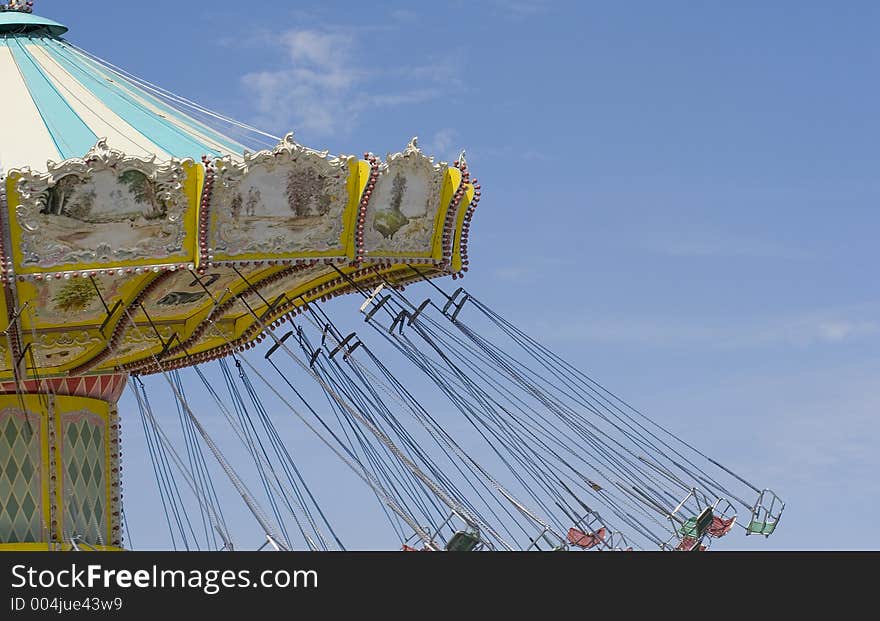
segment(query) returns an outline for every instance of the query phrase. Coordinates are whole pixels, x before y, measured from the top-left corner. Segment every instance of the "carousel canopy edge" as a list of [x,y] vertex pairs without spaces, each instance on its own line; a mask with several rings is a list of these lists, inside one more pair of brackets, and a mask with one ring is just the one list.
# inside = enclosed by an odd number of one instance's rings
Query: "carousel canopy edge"
[[297,144],[289,134],[273,149],[230,157],[160,161],[127,155],[100,141],[85,157],[50,163],[48,172],[10,171],[1,193],[9,253],[2,248],[5,314],[21,332],[17,342],[0,344],[7,370],[30,344],[45,377],[152,372],[161,358],[164,365],[187,366],[249,346],[268,328],[311,303],[346,294],[467,271],[467,231],[480,194],[463,157],[451,165],[425,156],[414,138],[405,149],[382,160],[372,154],[336,157]]
[[306,304],[382,285],[390,286],[467,271],[467,230],[480,193],[463,157],[450,165],[423,154],[414,138],[403,150],[381,159],[371,153],[335,156],[298,144],[290,133],[268,148],[256,149],[205,119],[222,118],[229,127],[259,131],[217,115],[130,74],[60,38],[65,27],[26,12],[0,11],[0,80],[6,120],[0,124],[0,278],[5,288],[0,311],[9,321],[11,338],[0,339],[0,359],[9,373],[29,356],[45,378],[147,372],[161,360],[183,366],[249,346],[267,329]]

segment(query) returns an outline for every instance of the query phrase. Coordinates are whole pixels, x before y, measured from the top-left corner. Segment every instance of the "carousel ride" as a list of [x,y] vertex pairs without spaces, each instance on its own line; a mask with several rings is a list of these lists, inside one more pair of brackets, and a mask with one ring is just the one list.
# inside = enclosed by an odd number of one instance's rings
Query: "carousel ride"
[[[139,78],[67,41],[65,26],[32,14],[32,2],[0,6],[0,72],[5,104],[0,130],[0,329],[0,550],[126,550],[120,425],[138,417],[174,549],[230,549],[241,547],[223,515],[223,504],[243,502],[271,549],[346,549],[323,505],[315,474],[287,447],[279,428],[295,422],[368,488],[403,550],[701,550],[733,532],[770,536],[785,506],[773,492],[753,484],[656,423],[489,308],[472,292],[437,279],[459,280],[468,271],[468,230],[482,193],[463,156],[453,163],[436,162],[411,141],[404,151],[385,157],[331,156],[233,120]],[[347,331],[326,312],[324,302],[345,295],[359,303],[361,330]],[[167,431],[153,405],[158,390],[168,393],[177,411],[183,443]],[[218,440],[200,419],[205,409],[223,415],[229,436]],[[117,401],[128,386],[139,412],[118,412]],[[247,460],[232,460],[222,445],[234,441]],[[406,378],[416,373],[431,390],[419,393]],[[217,492],[217,476],[236,492],[232,499]],[[209,366],[223,382],[205,376]]]

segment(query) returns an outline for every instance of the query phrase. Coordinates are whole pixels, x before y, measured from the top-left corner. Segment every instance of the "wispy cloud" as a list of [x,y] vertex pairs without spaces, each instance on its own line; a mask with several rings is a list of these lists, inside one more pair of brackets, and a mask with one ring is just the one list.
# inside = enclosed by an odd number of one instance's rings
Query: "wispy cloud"
[[623,317],[579,316],[576,321],[547,317],[535,326],[544,338],[657,347],[684,346],[729,350],[771,347],[789,347],[796,348],[850,344],[876,339],[880,336],[880,321],[872,318],[875,314],[857,310],[843,309],[797,313],[788,315],[752,318],[739,318],[735,321],[689,317],[683,319],[679,317],[637,316]]
[[774,240],[755,238],[737,237],[706,232],[697,232],[685,234],[676,232],[655,235],[641,244],[647,250],[672,257],[693,258],[746,258],[800,260],[812,258],[809,251]]
[[479,149],[469,153],[474,157],[488,160],[493,159],[507,159],[515,161],[540,162],[550,161],[551,157],[546,153],[530,147],[520,147],[509,145],[507,146],[484,146]]
[[498,268],[493,271],[494,276],[501,281],[521,286],[538,283],[545,279],[548,272],[558,267],[570,267],[574,260],[558,257],[537,257],[527,264],[512,263]]
[[436,132],[427,140],[421,141],[422,148],[427,152],[433,155],[440,160],[450,162],[455,160],[460,154],[460,143],[458,140],[458,132],[451,128],[442,128]]
[[370,29],[315,28],[289,30],[269,39],[269,44],[283,61],[280,67],[247,73],[241,80],[246,91],[254,98],[260,124],[281,131],[291,128],[321,135],[344,133],[356,123],[359,116],[369,109],[413,105],[436,99],[447,93],[450,84],[458,84],[455,69],[446,59],[412,59],[419,62],[380,71],[364,60],[371,57],[361,37]]
[[[684,391],[679,384],[652,399],[653,408],[675,412],[676,426],[689,440],[760,488],[770,487],[787,503],[779,531],[761,546],[792,548],[877,548],[877,538],[871,528],[880,482],[875,475],[880,465],[876,449],[880,436],[877,418],[880,407],[880,384],[876,379],[880,369],[875,359],[857,360],[834,364],[816,356],[793,368],[790,361],[761,366],[760,370],[735,373],[735,380],[692,382]],[[828,532],[828,510],[846,507],[851,520],[850,528]],[[749,547],[754,542],[740,539],[730,545]]]
[[389,14],[389,18],[395,21],[408,23],[418,20],[418,13],[415,11],[407,9],[394,9]]
[[494,271],[494,275],[499,279],[507,283],[528,284],[534,282],[538,279],[540,274],[537,268],[522,266],[507,266],[498,268]]
[[491,0],[491,5],[499,12],[508,17],[515,19],[524,19],[536,16],[550,9],[552,4],[551,0]]
[[790,369],[780,368],[769,374],[764,370],[760,376],[744,377],[721,393],[701,395],[700,399],[730,404],[720,406],[728,416],[748,406],[760,416],[762,433],[751,437],[759,445],[751,469],[758,465],[764,482],[780,486],[778,491],[793,494],[795,484],[803,494],[802,503],[810,501],[822,504],[821,496],[836,488],[839,495],[848,492],[854,497],[859,493],[854,489],[848,491],[849,484],[871,487],[874,495],[880,490],[880,483],[873,474],[879,465],[876,446],[880,438],[880,426],[876,422],[880,404],[880,385],[876,380],[878,369],[876,364],[869,361],[839,366],[817,361],[806,368]]

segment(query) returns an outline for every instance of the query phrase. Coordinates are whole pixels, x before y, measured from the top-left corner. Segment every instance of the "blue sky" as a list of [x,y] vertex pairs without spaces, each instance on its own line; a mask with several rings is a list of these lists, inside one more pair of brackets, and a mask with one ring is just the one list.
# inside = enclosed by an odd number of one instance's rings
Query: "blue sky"
[[[880,548],[873,522],[880,497],[878,442],[880,438],[880,293],[877,286],[880,116],[876,30],[880,7],[874,2],[569,2],[509,0],[360,3],[129,2],[40,0],[38,12],[70,26],[69,40],[164,87],[279,135],[294,128],[299,142],[341,153],[397,151],[415,134],[425,150],[451,161],[463,147],[485,194],[473,226],[469,288],[513,320],[719,460],[780,493],[788,503],[781,529],[768,541],[739,537],[724,548]],[[134,415],[126,431],[127,505],[136,547],[159,547],[168,537],[156,525],[161,517]],[[361,507],[370,498],[329,465],[312,474],[313,487],[337,490],[330,501],[360,546],[391,545],[374,513]],[[353,300],[336,312],[356,314]]]

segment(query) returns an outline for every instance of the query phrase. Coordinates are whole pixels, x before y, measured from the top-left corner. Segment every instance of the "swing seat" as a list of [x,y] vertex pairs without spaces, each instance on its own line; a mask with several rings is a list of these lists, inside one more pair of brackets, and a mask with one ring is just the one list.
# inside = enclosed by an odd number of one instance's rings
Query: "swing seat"
[[717,538],[723,537],[725,535],[731,530],[737,518],[733,517],[726,519],[716,516],[712,518],[712,523],[709,527],[707,532],[710,537]]
[[785,507],[784,503],[772,490],[766,489],[760,493],[756,502],[752,510],[750,521],[746,529],[746,534],[750,535],[754,534],[761,535],[768,537],[774,532]]
[[679,534],[684,537],[696,537],[697,533],[697,521],[696,517],[691,517],[682,524],[679,530]]
[[688,518],[681,527],[679,531],[681,536],[689,538],[698,539],[702,537],[713,524],[714,518],[711,507],[707,507],[697,516]]
[[479,537],[476,533],[464,531],[457,531],[450,539],[446,546],[446,550],[457,552],[461,551],[466,552],[473,551],[480,543]]
[[584,549],[589,549],[595,547],[605,540],[607,530],[603,527],[594,532],[589,534],[575,528],[571,528],[568,532],[567,538],[570,543]]
[[751,521],[748,526],[748,534],[757,534],[767,536],[771,535],[775,530],[777,522],[773,521]]
[[699,544],[699,540],[694,538],[685,536],[678,545],[675,549],[678,551],[706,551],[708,546]]

